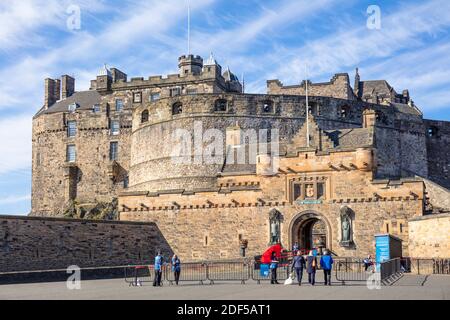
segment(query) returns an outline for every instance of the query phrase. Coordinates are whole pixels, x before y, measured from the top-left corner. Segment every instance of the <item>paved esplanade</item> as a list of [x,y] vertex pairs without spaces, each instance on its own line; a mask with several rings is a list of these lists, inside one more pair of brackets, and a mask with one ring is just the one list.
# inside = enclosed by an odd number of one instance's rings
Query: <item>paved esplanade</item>
[[6,285],[0,286],[0,299],[118,299],[122,300],[131,299],[148,299],[203,300],[207,299],[226,300],[253,299],[259,300],[268,299],[368,299],[429,299],[450,300],[450,276],[433,276],[405,276],[391,286],[384,286],[379,290],[369,290],[364,283],[343,286],[337,283],[330,287],[326,287],[321,283],[317,283],[314,288],[305,283],[301,288],[296,285],[288,286],[281,285],[273,286],[266,283],[259,285],[251,281],[244,285],[237,283],[222,283],[199,285],[195,283],[184,283],[177,287],[167,285],[160,288],[156,288],[147,283],[142,287],[130,287],[121,279],[111,280],[83,281],[81,290],[67,290],[65,282]]

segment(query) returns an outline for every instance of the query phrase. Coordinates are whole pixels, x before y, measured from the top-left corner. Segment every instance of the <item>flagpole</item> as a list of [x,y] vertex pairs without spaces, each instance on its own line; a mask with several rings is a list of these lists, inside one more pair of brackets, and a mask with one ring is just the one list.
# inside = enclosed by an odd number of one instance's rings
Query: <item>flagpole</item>
[[188,0],[188,55],[192,54],[191,53],[190,42],[190,3]]
[[307,146],[309,149],[310,145],[309,124],[309,106],[308,87],[308,68],[307,63],[305,67],[306,85],[306,136]]

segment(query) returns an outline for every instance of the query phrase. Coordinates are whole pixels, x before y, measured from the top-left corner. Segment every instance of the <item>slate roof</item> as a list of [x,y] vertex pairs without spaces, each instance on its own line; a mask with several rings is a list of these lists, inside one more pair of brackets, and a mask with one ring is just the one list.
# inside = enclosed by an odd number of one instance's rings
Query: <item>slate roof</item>
[[91,90],[89,91],[82,91],[74,93],[73,95],[63,100],[57,102],[51,106],[46,110],[42,108],[37,115],[43,114],[47,114],[61,112],[68,112],[68,105],[75,103],[79,106],[78,110],[92,110],[93,105],[101,103],[101,95],[95,90]]
[[353,128],[349,129],[345,129],[331,130],[324,131],[328,136],[334,143],[335,147],[334,149],[354,149],[360,147],[371,146],[373,143],[372,135],[367,128]]

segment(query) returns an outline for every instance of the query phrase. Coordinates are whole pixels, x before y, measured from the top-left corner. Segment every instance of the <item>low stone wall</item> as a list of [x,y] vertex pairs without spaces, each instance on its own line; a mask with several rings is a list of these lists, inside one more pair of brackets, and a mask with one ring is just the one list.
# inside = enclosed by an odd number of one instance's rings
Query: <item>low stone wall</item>
[[133,264],[151,263],[157,250],[161,250],[167,258],[173,251],[165,240],[156,224],[152,223],[105,221],[93,221],[69,219],[29,217],[0,216],[0,272],[65,269],[69,266],[76,265],[82,268],[106,266],[118,266]]
[[409,256],[417,258],[450,258],[450,214],[439,214],[437,215],[432,215],[414,218],[409,221]]

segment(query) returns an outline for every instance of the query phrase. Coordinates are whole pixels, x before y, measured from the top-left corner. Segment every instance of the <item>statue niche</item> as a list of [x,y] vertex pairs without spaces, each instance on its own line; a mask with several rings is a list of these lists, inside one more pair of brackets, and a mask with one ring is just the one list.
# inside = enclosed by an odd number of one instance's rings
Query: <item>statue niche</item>
[[353,245],[353,220],[354,214],[353,210],[346,206],[342,206],[340,210],[341,233],[341,238],[340,245],[344,247],[349,247]]
[[280,227],[282,219],[282,215],[278,210],[274,209],[272,209],[269,213],[270,234],[270,240],[269,245],[273,245],[281,243],[281,231],[280,233],[281,228]]

